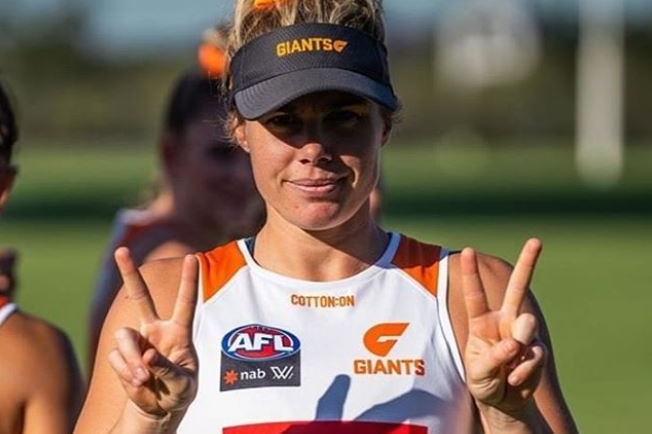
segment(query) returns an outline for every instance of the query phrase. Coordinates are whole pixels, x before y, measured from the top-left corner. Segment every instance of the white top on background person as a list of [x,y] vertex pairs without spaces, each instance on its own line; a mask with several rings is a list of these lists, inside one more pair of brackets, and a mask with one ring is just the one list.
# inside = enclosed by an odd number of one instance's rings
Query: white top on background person
[[[71,431],[81,405],[84,386],[70,339],[58,328],[46,321],[21,311],[14,301],[16,286],[15,272],[16,252],[10,249],[0,249],[0,434],[33,434],[42,433],[65,434]],[[18,139],[18,129],[8,95],[0,82],[0,213],[4,206],[17,173],[16,167],[11,164],[13,147]]]
[[98,351],[98,362],[76,432],[156,433],[160,432],[289,433],[467,433],[481,426],[485,432],[516,433],[551,432],[577,432],[559,387],[543,317],[528,287],[542,245],[538,239],[527,240],[514,267],[498,259],[467,248],[457,253],[382,230],[370,214],[369,195],[377,184],[381,148],[389,141],[393,116],[399,105],[389,79],[380,1],[376,0],[237,0],[230,43],[228,81],[233,100],[230,125],[236,142],[250,155],[255,182],[266,206],[266,221],[256,236],[183,258],[155,261],[137,269],[127,248],[114,253],[125,285],[105,321]]

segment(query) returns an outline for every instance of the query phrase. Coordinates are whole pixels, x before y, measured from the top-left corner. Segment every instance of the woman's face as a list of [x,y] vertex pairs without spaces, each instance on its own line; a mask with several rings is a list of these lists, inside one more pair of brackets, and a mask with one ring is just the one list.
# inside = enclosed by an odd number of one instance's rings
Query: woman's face
[[257,187],[266,203],[268,220],[277,216],[302,229],[315,231],[331,229],[347,221],[359,212],[369,216],[368,205],[369,194],[377,183],[379,167],[379,150],[389,136],[389,127],[383,119],[378,104],[345,92],[328,91],[311,94],[297,99],[255,121],[245,121],[236,128],[236,137],[241,146],[251,155],[253,172]]
[[184,142],[179,144],[173,166],[169,170],[178,203],[206,224],[214,226],[230,235],[243,233],[247,234],[259,223],[259,212],[261,208],[253,180],[248,155],[232,143],[227,142],[213,111],[208,111],[189,124],[180,139]]

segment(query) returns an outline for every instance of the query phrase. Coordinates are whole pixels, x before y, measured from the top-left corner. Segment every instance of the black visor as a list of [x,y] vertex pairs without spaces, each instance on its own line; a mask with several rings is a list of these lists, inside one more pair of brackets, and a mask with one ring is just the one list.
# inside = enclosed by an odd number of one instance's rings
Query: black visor
[[374,101],[390,110],[396,110],[398,103],[390,82],[386,48],[383,44],[364,32],[340,25],[311,23],[282,27],[252,40],[237,51],[230,64],[230,72],[232,79],[232,95],[237,109],[245,119],[255,119],[290,102],[299,97],[319,91],[336,90],[351,93]]

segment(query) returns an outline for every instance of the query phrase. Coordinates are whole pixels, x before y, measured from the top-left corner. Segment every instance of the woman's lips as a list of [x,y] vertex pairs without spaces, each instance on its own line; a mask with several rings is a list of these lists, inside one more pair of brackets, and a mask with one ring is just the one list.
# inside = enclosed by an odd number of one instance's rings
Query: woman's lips
[[339,189],[341,185],[342,178],[327,178],[311,179],[298,179],[287,181],[291,186],[300,191],[313,196],[321,196],[330,194]]

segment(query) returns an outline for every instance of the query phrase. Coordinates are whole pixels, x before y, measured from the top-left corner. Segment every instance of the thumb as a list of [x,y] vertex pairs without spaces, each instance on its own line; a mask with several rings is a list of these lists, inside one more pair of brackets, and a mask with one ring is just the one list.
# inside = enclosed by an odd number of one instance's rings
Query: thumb
[[148,348],[143,354],[143,361],[153,375],[158,378],[165,381],[174,381],[181,373],[180,368],[163,355],[153,348]]
[[512,359],[518,355],[520,348],[519,342],[513,339],[508,338],[498,342],[488,352],[486,361],[487,365],[493,369],[497,369],[509,363]]
[[143,360],[152,374],[156,383],[159,397],[160,405],[168,411],[180,410],[188,406],[196,394],[196,386],[195,372],[184,368],[184,367],[174,363],[154,349],[150,347],[143,355]]

